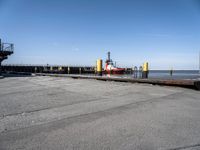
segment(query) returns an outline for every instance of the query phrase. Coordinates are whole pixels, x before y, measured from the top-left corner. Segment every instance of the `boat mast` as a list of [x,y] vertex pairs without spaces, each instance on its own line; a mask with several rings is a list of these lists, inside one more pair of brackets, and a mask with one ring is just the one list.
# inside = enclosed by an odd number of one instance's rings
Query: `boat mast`
[[108,52],[108,60],[110,63],[110,52]]

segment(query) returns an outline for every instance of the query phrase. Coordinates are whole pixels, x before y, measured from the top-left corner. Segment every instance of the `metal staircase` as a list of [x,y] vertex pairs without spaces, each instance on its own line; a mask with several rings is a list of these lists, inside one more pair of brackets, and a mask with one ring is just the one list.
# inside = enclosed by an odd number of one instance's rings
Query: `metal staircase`
[[0,76],[1,74],[1,65],[2,61],[8,58],[8,56],[14,53],[14,44],[10,43],[2,43],[0,38]]

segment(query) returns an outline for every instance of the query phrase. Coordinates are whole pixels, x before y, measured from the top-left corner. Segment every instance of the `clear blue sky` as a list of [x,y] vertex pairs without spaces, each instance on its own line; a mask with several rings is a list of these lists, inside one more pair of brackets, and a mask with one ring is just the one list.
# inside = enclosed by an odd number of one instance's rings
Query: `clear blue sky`
[[0,0],[0,37],[5,42],[13,42],[15,45],[15,53],[7,60],[3,63],[10,64],[16,63],[19,64],[48,64],[75,65],[94,65],[97,58],[101,58],[105,61],[107,51],[111,51],[111,58],[116,61],[118,65],[128,67],[141,65],[145,61],[149,61],[151,69],[169,69],[172,67],[175,69],[198,69],[198,55],[200,48],[200,0],[108,0]]

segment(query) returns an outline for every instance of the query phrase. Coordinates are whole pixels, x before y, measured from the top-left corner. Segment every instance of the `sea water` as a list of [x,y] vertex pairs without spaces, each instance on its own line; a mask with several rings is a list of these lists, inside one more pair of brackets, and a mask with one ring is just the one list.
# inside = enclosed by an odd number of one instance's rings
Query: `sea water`
[[[200,80],[200,74],[198,70],[173,70],[172,74],[171,76],[170,71],[164,70],[150,70],[149,73],[148,77],[151,79],[193,79]],[[113,77],[118,77],[129,78],[133,78],[135,77],[134,74],[125,74],[121,75],[111,75]],[[137,74],[137,78],[140,78],[141,73],[138,72]],[[109,76],[110,76],[110,75],[106,75]]]

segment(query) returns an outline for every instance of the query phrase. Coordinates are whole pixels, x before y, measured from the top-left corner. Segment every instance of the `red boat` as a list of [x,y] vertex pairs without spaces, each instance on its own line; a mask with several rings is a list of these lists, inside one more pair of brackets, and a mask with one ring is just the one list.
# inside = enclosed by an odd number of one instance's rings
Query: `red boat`
[[125,70],[125,68],[119,68],[115,66],[117,65],[114,65],[112,60],[110,58],[110,52],[108,52],[108,59],[106,60],[105,67],[105,73],[108,74],[124,74]]

